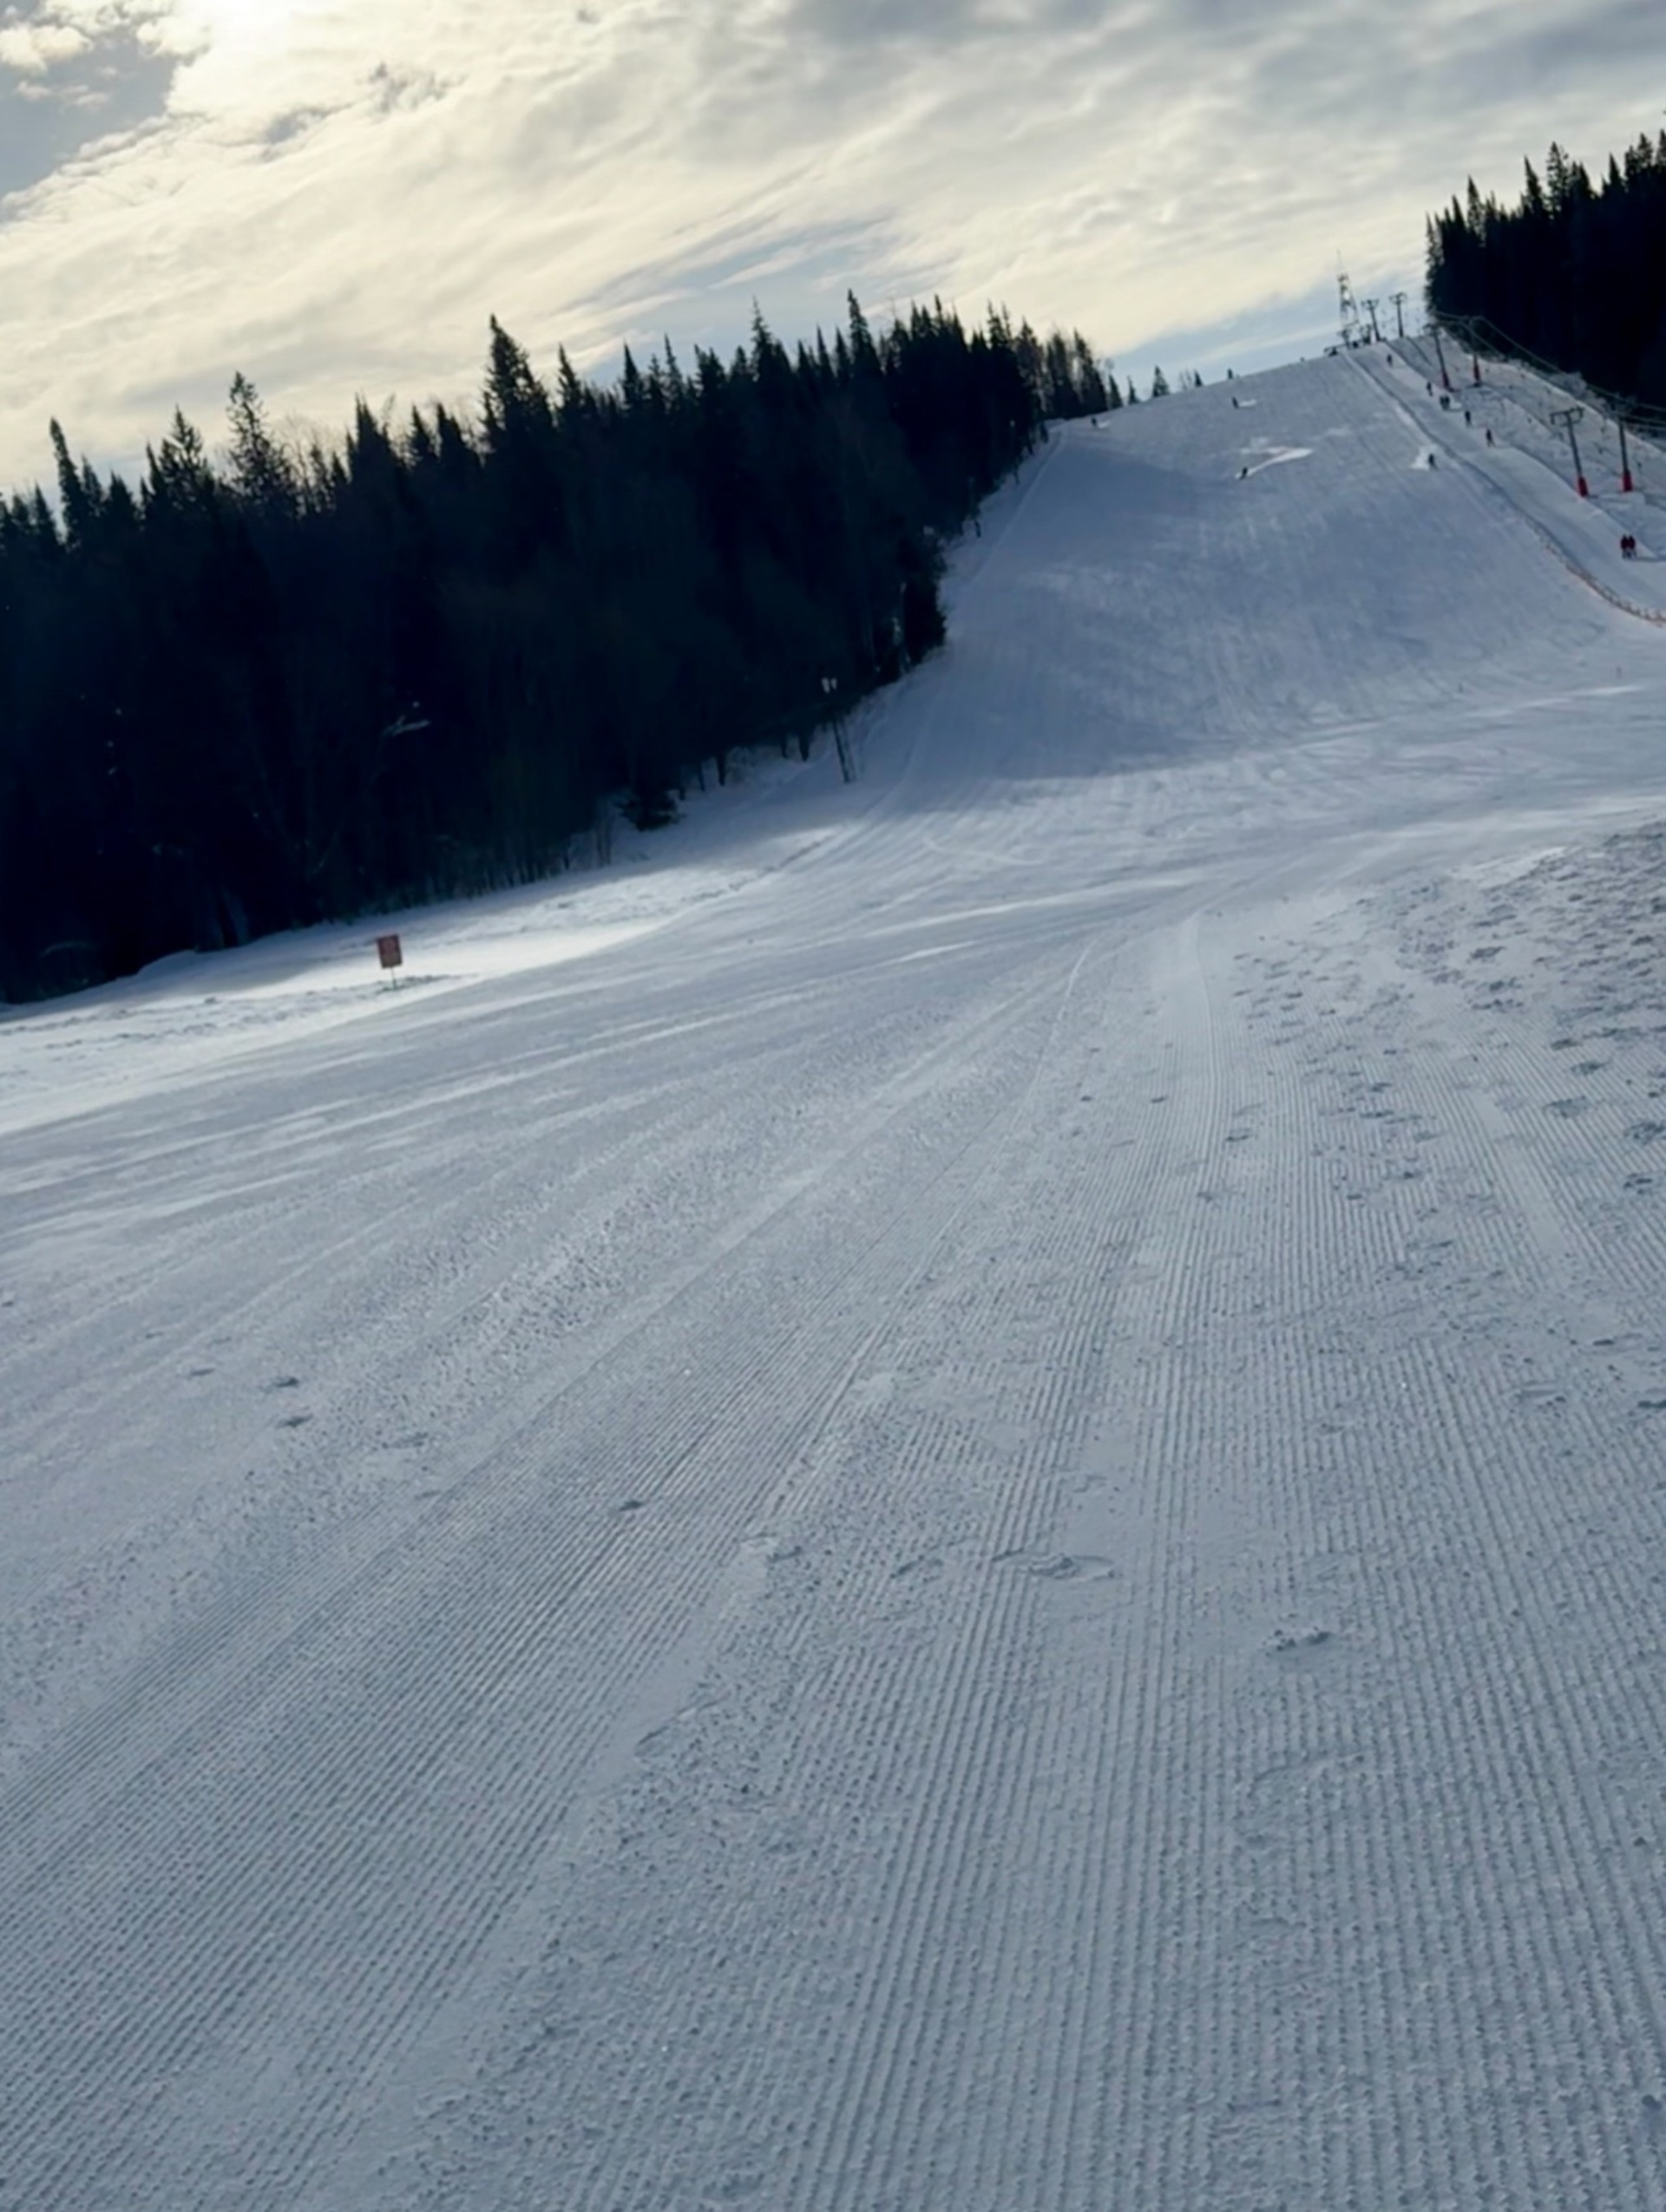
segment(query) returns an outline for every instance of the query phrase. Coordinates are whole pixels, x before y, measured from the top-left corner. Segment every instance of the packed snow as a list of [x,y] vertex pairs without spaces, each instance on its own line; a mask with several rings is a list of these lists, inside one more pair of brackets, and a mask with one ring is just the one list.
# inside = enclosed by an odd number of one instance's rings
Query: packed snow
[[1188,393],[1058,433],[959,555],[949,647],[868,714],[854,786],[824,757],[692,796],[679,826],[537,890],[398,918],[407,966],[390,987],[365,922],[196,959],[0,1022],[0,2205],[79,2212],[1263,2212],[1666,2206],[1666,570],[1655,488],[1577,502],[1525,406],[1503,395],[1441,410],[1419,360],[1394,347]]

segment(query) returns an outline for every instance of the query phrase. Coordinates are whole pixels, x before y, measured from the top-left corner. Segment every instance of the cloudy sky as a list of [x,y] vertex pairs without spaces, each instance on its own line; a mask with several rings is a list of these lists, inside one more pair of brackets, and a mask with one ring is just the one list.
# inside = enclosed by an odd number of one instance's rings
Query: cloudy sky
[[1424,213],[1466,180],[1510,194],[1552,135],[1591,163],[1666,119],[1660,0],[0,0],[0,488],[47,474],[49,416],[101,464],[129,464],[180,404],[216,437],[233,371],[252,375],[276,415],[339,426],[356,396],[469,399],[494,311],[546,363],[559,341],[595,374],[611,374],[622,344],[733,343],[757,300],[787,339],[838,318],[849,284],[876,314],[937,292],[974,317],[997,299],[1039,324],[1079,324],[1123,367],[1217,370],[1315,350],[1329,334],[1339,255],[1361,291],[1418,291]]

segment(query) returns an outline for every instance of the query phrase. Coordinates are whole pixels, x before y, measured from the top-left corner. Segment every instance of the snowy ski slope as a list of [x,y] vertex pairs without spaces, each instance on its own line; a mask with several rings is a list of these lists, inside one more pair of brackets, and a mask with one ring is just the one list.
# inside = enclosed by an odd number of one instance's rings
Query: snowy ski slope
[[962,553],[949,649],[871,714],[852,791],[823,763],[757,776],[606,874],[405,919],[408,986],[379,987],[362,929],[196,960],[0,1023],[0,2200],[6,2212],[1301,2212],[1666,2207],[1666,636],[1656,529],[1622,567],[1613,516],[1578,509],[1545,456],[1441,416],[1413,369],[1372,354],[1176,396],[1057,436]]

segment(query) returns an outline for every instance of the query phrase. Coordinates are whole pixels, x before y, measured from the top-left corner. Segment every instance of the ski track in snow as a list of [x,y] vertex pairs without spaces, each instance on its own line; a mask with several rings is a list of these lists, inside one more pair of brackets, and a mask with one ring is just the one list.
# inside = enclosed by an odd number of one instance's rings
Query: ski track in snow
[[375,989],[363,931],[322,932],[164,971],[0,1023],[0,2206],[6,2208],[856,2212],[1337,2212],[1340,2207],[1666,2207],[1666,651],[1648,593],[1525,439],[1478,454],[1407,366],[1350,356],[1217,388],[1057,435],[960,556],[950,649],[865,717],[863,779],[762,770],[597,878],[401,919],[416,988]]

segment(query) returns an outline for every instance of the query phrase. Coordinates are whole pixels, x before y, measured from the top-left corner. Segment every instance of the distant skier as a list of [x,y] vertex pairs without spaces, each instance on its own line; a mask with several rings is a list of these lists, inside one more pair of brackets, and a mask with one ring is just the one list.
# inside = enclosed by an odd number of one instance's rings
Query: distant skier
[[1488,447],[1492,447],[1495,443],[1492,429],[1488,426],[1485,431],[1486,442]]

